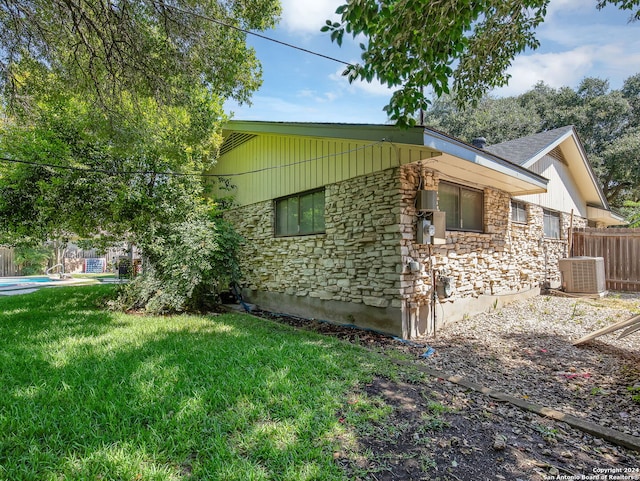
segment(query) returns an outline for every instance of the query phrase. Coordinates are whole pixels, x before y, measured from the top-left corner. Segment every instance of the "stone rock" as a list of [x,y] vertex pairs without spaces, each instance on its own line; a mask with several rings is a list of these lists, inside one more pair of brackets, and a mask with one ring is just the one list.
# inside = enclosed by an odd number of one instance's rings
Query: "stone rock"
[[506,449],[506,437],[500,434],[496,434],[494,437],[493,444],[493,448],[498,451],[500,451]]

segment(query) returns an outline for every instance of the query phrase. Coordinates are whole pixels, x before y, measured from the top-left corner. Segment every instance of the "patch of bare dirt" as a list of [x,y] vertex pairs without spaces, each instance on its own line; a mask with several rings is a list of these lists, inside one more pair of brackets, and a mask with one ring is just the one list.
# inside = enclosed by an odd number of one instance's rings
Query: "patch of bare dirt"
[[[405,343],[374,332],[342,327],[327,323],[262,313],[266,317],[334,336],[384,352],[399,350],[413,357],[415,361],[452,374],[463,376],[481,385],[636,436],[640,436],[640,332],[620,341],[616,332],[581,346],[572,346],[573,341],[602,327],[640,312],[640,296],[615,295],[595,300],[543,296],[512,304],[502,309],[472,317],[446,327],[424,343]],[[602,481],[640,479],[640,454],[614,445],[560,423],[522,410],[509,404],[496,402],[482,394],[439,379],[413,384],[377,379],[363,391],[370,398],[380,399],[393,408],[391,414],[371,432],[358,432],[358,449],[348,448],[334,456],[352,479],[391,480],[501,480],[597,479]],[[429,347],[436,351],[423,358]]]
[[486,386],[635,436],[640,436],[640,372],[640,332],[619,340],[619,331],[575,347],[572,342],[603,327],[640,313],[640,299],[636,296],[621,297],[613,296],[595,300],[541,296],[530,300],[514,303],[500,310],[479,315],[451,325],[442,330],[436,339],[428,341],[438,354],[426,361],[430,366],[460,375]]
[[[368,453],[364,458],[349,452],[341,453],[337,460],[344,468],[350,479],[389,481],[396,480],[514,480],[584,479],[588,476],[595,476],[603,469],[630,470],[623,479],[638,479],[635,469],[640,468],[638,457],[633,453],[572,429],[568,426],[521,410],[512,406],[495,402],[478,393],[464,391],[448,383],[435,380],[427,385],[391,382],[385,379],[377,379],[365,389],[367,396],[381,398],[394,408],[390,416],[372,432],[360,433],[358,453]],[[608,476],[594,479],[613,479]]]

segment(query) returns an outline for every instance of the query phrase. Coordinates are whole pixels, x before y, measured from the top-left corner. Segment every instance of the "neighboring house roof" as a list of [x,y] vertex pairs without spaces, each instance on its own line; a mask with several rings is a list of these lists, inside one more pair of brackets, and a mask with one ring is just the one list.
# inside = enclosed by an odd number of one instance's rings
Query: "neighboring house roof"
[[445,133],[429,127],[424,127],[424,145],[438,150],[442,152],[443,161],[438,163],[438,168],[443,172],[451,171],[460,179],[468,182],[483,178],[485,185],[495,186],[513,195],[520,195],[546,191],[548,180],[544,177],[514,162],[510,159],[498,156],[486,150],[464,142]]

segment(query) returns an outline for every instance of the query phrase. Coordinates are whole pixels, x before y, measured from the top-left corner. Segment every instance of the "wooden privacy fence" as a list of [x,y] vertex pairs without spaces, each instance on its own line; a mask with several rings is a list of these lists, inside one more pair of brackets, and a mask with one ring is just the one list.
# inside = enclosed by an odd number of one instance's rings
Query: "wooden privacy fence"
[[605,229],[589,228],[581,228],[573,231],[571,256],[581,256],[604,257],[607,290],[630,291],[640,291],[640,229],[612,228]]
[[0,247],[0,277],[14,276],[18,274],[17,266],[15,265],[15,261],[13,249],[8,248]]

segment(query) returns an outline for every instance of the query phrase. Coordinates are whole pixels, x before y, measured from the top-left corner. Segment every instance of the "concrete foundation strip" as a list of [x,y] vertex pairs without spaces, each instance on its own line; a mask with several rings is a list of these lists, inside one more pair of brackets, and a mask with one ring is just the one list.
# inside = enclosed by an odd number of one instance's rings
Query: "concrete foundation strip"
[[640,437],[633,436],[577,417],[554,409],[543,407],[495,390],[488,388],[457,375],[452,375],[430,367],[409,362],[396,360],[386,357],[392,362],[398,365],[414,368],[431,376],[442,379],[483,394],[494,399],[512,404],[520,408],[567,424],[574,428],[610,442],[640,452]]

